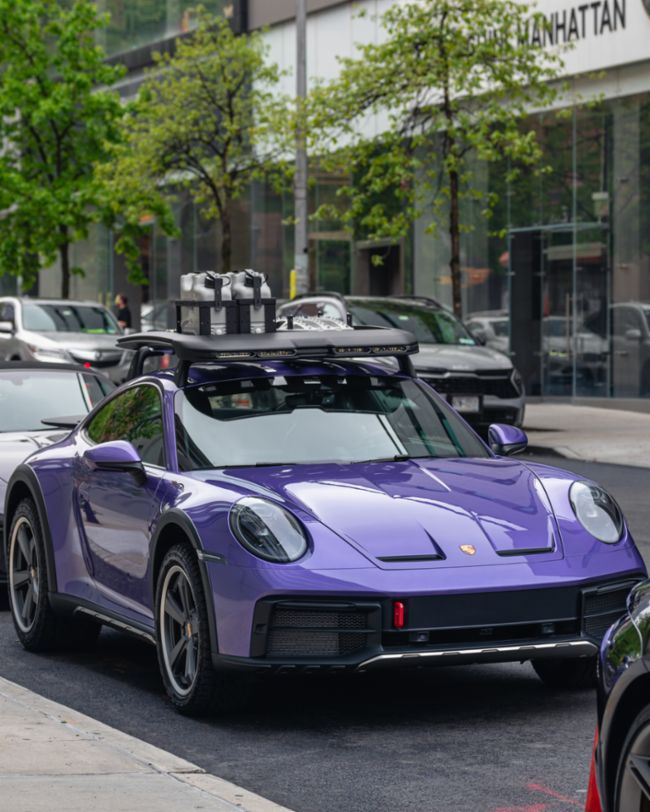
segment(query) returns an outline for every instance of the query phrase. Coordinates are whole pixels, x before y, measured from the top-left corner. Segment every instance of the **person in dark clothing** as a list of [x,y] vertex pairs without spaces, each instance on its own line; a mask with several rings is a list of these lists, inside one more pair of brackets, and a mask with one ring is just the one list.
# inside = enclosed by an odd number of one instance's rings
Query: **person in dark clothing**
[[116,317],[120,326],[124,329],[131,328],[132,324],[131,313],[128,304],[128,299],[124,294],[120,293],[115,296]]

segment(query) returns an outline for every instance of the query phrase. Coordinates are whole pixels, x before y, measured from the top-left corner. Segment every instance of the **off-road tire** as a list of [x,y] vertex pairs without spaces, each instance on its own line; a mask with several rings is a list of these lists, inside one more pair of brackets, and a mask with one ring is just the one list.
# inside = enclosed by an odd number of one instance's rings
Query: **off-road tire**
[[[161,676],[170,701],[180,713],[190,716],[202,716],[232,712],[241,706],[247,695],[247,684],[240,674],[217,671],[213,668],[207,603],[196,551],[188,544],[181,542],[171,547],[164,557],[157,577],[156,594],[156,622],[158,659]],[[180,598],[180,586],[184,579],[190,591],[186,606]],[[187,677],[187,658],[192,646],[194,667],[191,679]],[[182,645],[176,659],[170,664],[176,645]],[[170,607],[176,613],[181,612],[182,618],[173,618],[169,612]],[[173,606],[169,607],[166,599],[171,594]],[[174,665],[178,666],[178,673],[174,673]]]
[[[34,502],[28,497],[21,501],[12,517],[5,559],[7,563],[9,606],[17,635],[24,648],[33,652],[41,652],[64,649],[74,649],[92,646],[102,626],[88,619],[57,614],[51,606],[48,582],[48,565],[42,528]],[[17,534],[22,530],[29,537],[32,554],[32,574],[31,578],[33,611],[26,620],[20,609],[22,588],[17,586],[16,556],[13,545],[18,544]]]

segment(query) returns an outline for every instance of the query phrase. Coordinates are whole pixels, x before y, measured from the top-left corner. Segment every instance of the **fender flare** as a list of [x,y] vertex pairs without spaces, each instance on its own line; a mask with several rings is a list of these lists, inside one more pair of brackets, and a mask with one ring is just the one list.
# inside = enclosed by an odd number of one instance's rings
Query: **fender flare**
[[155,621],[157,616],[156,597],[157,585],[155,580],[153,563],[156,559],[157,548],[163,531],[171,526],[178,530],[192,547],[196,553],[206,602],[208,621],[211,654],[213,665],[217,666],[218,642],[216,615],[212,590],[206,563],[202,557],[204,551],[201,543],[199,534],[190,518],[181,510],[172,508],[164,513],[151,538],[149,552],[150,568],[149,579]]
[[55,558],[51,533],[47,516],[47,510],[38,478],[32,468],[24,462],[14,472],[7,487],[4,508],[4,535],[3,544],[7,557],[7,568],[8,566],[8,555],[9,535],[12,521],[12,517],[9,513],[9,507],[14,493],[19,484],[26,487],[35,504],[42,532],[45,551],[47,573],[48,591],[50,595],[58,593]]

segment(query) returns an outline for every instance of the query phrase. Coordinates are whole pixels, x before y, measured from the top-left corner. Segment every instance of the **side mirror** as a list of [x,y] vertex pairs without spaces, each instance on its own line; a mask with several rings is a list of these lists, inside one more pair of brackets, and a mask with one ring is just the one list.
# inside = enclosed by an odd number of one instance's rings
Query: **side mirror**
[[625,338],[629,341],[641,341],[642,337],[642,333],[640,329],[636,328],[630,328],[625,331]]
[[83,455],[83,459],[91,470],[96,470],[125,472],[131,474],[139,485],[143,485],[146,480],[146,475],[142,461],[137,451],[129,442],[118,440],[99,444],[85,451]]
[[0,323],[0,333],[9,334],[13,334],[15,331],[15,325],[13,321],[7,320],[2,320]]
[[496,454],[500,456],[507,456],[519,453],[525,450],[528,444],[528,439],[526,433],[521,429],[514,426],[503,424],[491,424],[488,430],[488,443],[491,450]]

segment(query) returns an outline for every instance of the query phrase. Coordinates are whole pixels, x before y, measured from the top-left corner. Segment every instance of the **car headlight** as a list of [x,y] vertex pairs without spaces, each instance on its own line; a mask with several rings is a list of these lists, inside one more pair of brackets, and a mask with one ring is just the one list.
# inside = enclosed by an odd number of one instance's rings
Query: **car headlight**
[[524,390],[523,378],[517,369],[514,367],[511,376],[511,381],[514,387],[519,395],[523,394]]
[[297,519],[281,506],[267,500],[255,497],[244,497],[233,506],[230,515],[230,525],[233,533],[242,546],[259,558],[277,563],[288,563],[298,560],[307,550],[308,546],[305,533]]
[[68,352],[62,349],[50,348],[42,348],[35,345],[27,344],[29,349],[38,360],[71,361],[71,357]]
[[572,485],[569,494],[570,501],[577,519],[587,531],[601,542],[614,543],[619,542],[623,534],[624,522],[621,511],[614,499],[601,487],[591,482],[579,481]]

